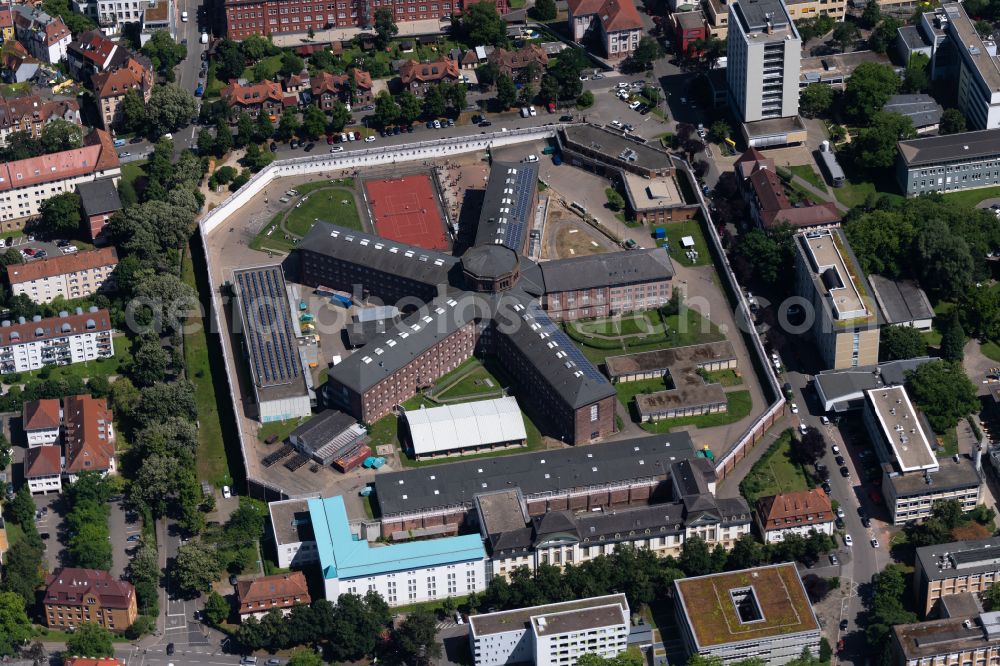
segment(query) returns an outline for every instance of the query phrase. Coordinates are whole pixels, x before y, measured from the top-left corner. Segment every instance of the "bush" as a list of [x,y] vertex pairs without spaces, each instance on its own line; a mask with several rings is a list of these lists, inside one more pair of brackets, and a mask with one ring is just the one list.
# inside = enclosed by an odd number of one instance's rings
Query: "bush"
[[625,202],[623,198],[614,188],[610,187],[605,190],[608,204],[611,209],[615,211],[618,211],[624,208]]
[[582,109],[590,108],[594,103],[594,96],[592,92],[588,90],[583,92],[577,99],[577,106]]

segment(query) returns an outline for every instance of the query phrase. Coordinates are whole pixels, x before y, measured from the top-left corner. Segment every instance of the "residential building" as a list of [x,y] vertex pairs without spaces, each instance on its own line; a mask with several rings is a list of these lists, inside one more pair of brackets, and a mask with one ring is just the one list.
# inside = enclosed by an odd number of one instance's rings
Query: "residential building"
[[76,186],[76,192],[80,196],[85,228],[91,241],[98,245],[106,242],[105,231],[114,213],[121,209],[122,205],[116,185],[113,178],[106,178],[101,180],[82,182]]
[[11,6],[16,37],[35,58],[47,63],[56,63],[66,58],[68,47],[72,40],[71,32],[61,18],[51,16],[38,7],[28,5],[16,4]]
[[66,64],[70,74],[76,81],[87,81],[93,74],[109,70],[119,49],[123,51],[127,50],[125,46],[121,46],[98,30],[89,30],[79,34],[76,39],[67,48]]
[[801,536],[808,536],[810,532],[814,531],[829,535],[833,535],[835,518],[830,499],[820,487],[811,490],[793,491],[758,499],[755,513],[756,525],[765,543],[777,543],[783,541],[786,534],[795,534]]
[[812,334],[825,368],[840,369],[878,363],[879,333],[878,313],[865,277],[840,228],[805,231],[795,236],[796,293],[811,304],[814,315]]
[[527,442],[527,435],[521,411],[514,397],[506,396],[501,398],[408,410],[403,415],[407,425],[404,439],[415,460],[486,452],[524,446]]
[[130,583],[115,579],[108,572],[88,569],[60,567],[47,577],[43,600],[45,625],[51,629],[72,630],[85,623],[92,623],[117,633],[123,633],[138,617],[135,589]]
[[241,621],[249,617],[260,619],[271,611],[277,609],[284,615],[288,615],[296,604],[309,605],[311,601],[305,576],[300,570],[288,573],[257,577],[251,580],[238,580],[236,587],[239,617]]
[[958,617],[952,616],[941,619],[910,624],[892,626],[892,645],[895,662],[900,666],[919,666],[929,664],[971,664],[976,663],[993,664],[1000,660],[1000,612],[980,612],[971,616]]
[[62,422],[62,411],[59,399],[42,399],[38,400],[25,401],[22,410],[22,428],[26,435],[28,448],[55,443],[59,440],[60,431]]
[[58,493],[62,490],[62,455],[60,446],[51,444],[30,447],[25,453],[24,462],[24,476],[31,494],[46,494],[51,491]]
[[704,14],[699,9],[694,11],[676,12],[672,15],[674,26],[676,42],[680,53],[689,56],[697,54],[694,47],[696,42],[704,42],[709,34]]
[[65,428],[64,441],[66,461],[64,471],[70,482],[75,481],[79,474],[85,471],[99,472],[103,474],[114,473],[116,469],[115,456],[115,445],[116,437],[113,422],[113,415],[105,398],[96,398],[85,394],[64,397],[63,414]]
[[315,535],[313,531],[308,501],[302,498],[268,502],[270,532],[276,547],[277,563],[280,568],[287,569],[292,567],[299,568],[318,561],[319,557]]
[[296,428],[289,434],[288,441],[296,449],[323,466],[333,465],[342,472],[346,472],[360,465],[371,453],[367,431],[354,418],[343,412],[329,410],[324,410]]
[[94,74],[91,79],[95,99],[104,128],[109,130],[119,125],[122,119],[122,103],[126,95],[131,91],[136,93],[145,104],[149,102],[155,78],[151,65],[145,58],[130,57],[121,66],[109,71]]
[[[374,99],[372,92],[372,82],[371,75],[367,72],[356,68],[347,74],[333,74],[326,72],[320,72],[310,78],[308,84],[311,91],[313,101],[324,111],[331,111],[337,103],[345,103],[350,110],[352,105],[364,105],[371,104]],[[354,80],[354,91],[353,98],[350,82],[351,75]]]
[[970,593],[979,595],[990,589],[1000,578],[1000,537],[992,537],[982,540],[953,542],[916,548],[915,569],[913,578],[914,594],[917,601],[917,611],[927,618],[940,602],[955,595]]
[[897,179],[901,189],[909,197],[933,192],[942,193],[954,191],[990,187],[1000,183],[1000,171],[996,168],[1000,160],[1000,128],[920,138],[898,142]]
[[419,62],[415,60],[406,60],[399,69],[399,76],[401,85],[404,90],[408,90],[419,96],[423,95],[429,87],[445,83],[453,83],[459,80],[461,75],[458,62],[443,56],[437,60],[429,62]]
[[7,280],[13,295],[26,295],[35,303],[48,303],[57,298],[71,300],[90,296],[96,293],[113,289],[113,273],[118,263],[117,250],[111,246],[101,249],[65,254],[21,264],[12,264],[7,267]]
[[487,57],[487,62],[496,65],[500,73],[510,77],[516,81],[525,81],[529,72],[535,72],[530,81],[538,81],[547,69],[549,59],[544,49],[538,44],[530,43],[515,51],[511,51],[501,48],[495,48]]
[[16,322],[5,320],[0,323],[0,374],[36,370],[48,365],[65,365],[113,356],[112,325],[108,311],[92,307],[87,313],[78,308],[74,314],[62,313],[58,316],[44,319],[37,315],[29,322],[22,317]]
[[[38,95],[27,95],[22,97],[12,98],[0,98],[0,146],[6,146],[9,135],[16,132],[26,132],[34,138],[39,138],[45,125],[55,120],[64,120],[81,126],[80,109],[79,104],[75,99],[43,100]],[[0,17],[4,12],[0,11]]]
[[13,83],[27,83],[34,79],[41,67],[41,61],[29,54],[27,50],[19,41],[7,40],[0,47],[0,63],[6,71],[8,79]]
[[676,614],[687,653],[720,658],[726,663],[757,657],[768,664],[782,664],[799,659],[805,649],[815,658],[819,653],[821,634],[820,626],[794,563],[784,563],[736,571],[685,578],[674,581]]
[[372,547],[365,538],[356,538],[349,523],[343,497],[333,497],[309,500],[309,511],[319,553],[320,568],[324,581],[326,598],[334,602],[342,593],[363,594],[371,590],[378,592],[391,607],[466,595],[484,590],[486,585],[485,554],[479,535],[454,536]]
[[628,56],[637,48],[643,32],[642,22],[633,0],[568,0],[568,24],[574,41],[581,42],[585,39],[596,38],[608,59],[620,59]]
[[935,501],[957,500],[964,511],[970,511],[979,504],[981,477],[975,462],[964,457],[938,459],[931,445],[933,435],[923,416],[913,407],[904,385],[871,389],[867,391],[863,420],[883,469],[882,492],[893,523],[899,525],[930,517]]
[[255,118],[262,113],[270,117],[275,122],[284,110],[284,94],[280,83],[267,80],[257,84],[245,85],[236,80],[232,80],[220,92],[221,97],[229,111],[230,120],[234,121],[244,112]]
[[751,219],[760,227],[766,230],[782,227],[786,225],[797,228],[811,228],[838,225],[842,218],[835,204],[825,201],[821,203],[803,202],[793,204],[786,194],[784,184],[776,172],[774,160],[766,157],[757,148],[751,147],[733,164],[739,189],[749,207]]
[[138,23],[142,20],[144,8],[148,7],[148,0],[73,0],[72,4],[77,11],[96,21],[102,30],[109,34],[119,34],[128,23]]
[[923,332],[931,332],[934,312],[927,295],[915,280],[899,279],[895,280],[871,273],[868,279],[885,324],[913,327]]
[[8,9],[0,11],[0,41],[7,42],[15,39],[15,32],[13,18],[13,13],[9,4],[7,8]]
[[780,0],[732,0],[729,4],[730,19],[729,24],[727,58],[727,72],[731,104],[736,114],[744,123],[795,116],[798,112],[801,39],[784,3]]
[[728,40],[729,7],[724,0],[703,0],[701,5],[703,9],[707,27],[711,36],[721,40]]
[[593,653],[610,660],[627,649],[630,625],[630,610],[624,594],[604,596],[506,611],[469,616],[469,644],[475,666],[503,666],[516,663],[530,663],[540,666],[559,665],[574,666],[582,654]]
[[5,231],[22,228],[28,219],[38,216],[41,203],[55,194],[74,191],[77,184],[107,177],[117,179],[121,173],[119,158],[110,136],[102,130],[95,130],[85,138],[83,147],[0,164],[0,227]]
[[142,10],[140,41],[141,46],[145,45],[156,31],[165,30],[169,31],[171,26],[175,20],[174,11],[174,4],[165,0],[160,0],[156,2],[149,2]]

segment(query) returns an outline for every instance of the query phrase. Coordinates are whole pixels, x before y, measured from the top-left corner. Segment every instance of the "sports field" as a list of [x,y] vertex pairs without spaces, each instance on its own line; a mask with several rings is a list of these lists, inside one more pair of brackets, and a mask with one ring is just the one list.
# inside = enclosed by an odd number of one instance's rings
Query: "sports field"
[[392,179],[374,179],[366,181],[365,186],[369,205],[377,234],[385,238],[427,249],[447,251],[450,247],[437,196],[428,175],[413,175]]

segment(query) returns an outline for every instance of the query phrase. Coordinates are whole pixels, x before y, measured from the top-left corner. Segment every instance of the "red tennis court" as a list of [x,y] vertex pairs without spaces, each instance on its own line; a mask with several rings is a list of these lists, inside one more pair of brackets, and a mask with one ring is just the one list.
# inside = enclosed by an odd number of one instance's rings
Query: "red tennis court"
[[449,244],[433,187],[429,175],[413,175],[394,179],[373,179],[366,181],[365,185],[377,234],[385,238],[427,249],[448,250]]

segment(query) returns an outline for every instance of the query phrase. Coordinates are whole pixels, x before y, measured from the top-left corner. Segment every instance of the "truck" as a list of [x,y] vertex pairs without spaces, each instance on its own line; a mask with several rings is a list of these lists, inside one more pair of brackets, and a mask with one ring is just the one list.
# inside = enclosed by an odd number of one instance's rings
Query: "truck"
[[202,32],[200,36],[200,43],[203,44],[208,44],[209,40],[209,37],[207,32]]

